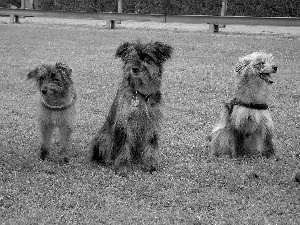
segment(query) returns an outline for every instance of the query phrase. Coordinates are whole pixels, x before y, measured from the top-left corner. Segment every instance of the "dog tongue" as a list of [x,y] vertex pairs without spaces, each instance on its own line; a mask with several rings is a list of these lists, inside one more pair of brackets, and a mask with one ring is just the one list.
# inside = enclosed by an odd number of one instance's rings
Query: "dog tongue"
[[271,83],[275,83],[274,82],[271,76],[269,75],[271,74],[266,74],[265,77],[268,81],[268,83],[273,84]]

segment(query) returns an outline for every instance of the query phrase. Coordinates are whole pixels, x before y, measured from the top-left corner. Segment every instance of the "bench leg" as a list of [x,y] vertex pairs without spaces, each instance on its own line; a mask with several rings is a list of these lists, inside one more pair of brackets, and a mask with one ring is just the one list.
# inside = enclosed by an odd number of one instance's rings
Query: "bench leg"
[[116,21],[112,20],[106,20],[106,28],[111,29],[115,29],[115,27]]
[[209,32],[212,33],[218,33],[219,31],[219,25],[217,24],[209,24]]
[[10,15],[10,23],[19,23],[19,16],[17,15]]

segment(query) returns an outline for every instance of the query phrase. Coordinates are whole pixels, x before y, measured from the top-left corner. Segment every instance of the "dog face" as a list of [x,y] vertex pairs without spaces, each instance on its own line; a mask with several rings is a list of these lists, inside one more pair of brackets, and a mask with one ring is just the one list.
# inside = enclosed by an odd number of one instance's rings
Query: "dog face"
[[27,79],[35,79],[36,82],[39,90],[44,97],[52,98],[63,97],[67,94],[69,86],[72,84],[71,75],[72,69],[69,68],[66,64],[59,62],[57,62],[54,66],[52,65],[43,65],[37,68],[32,71],[27,75]]
[[128,81],[130,86],[134,89],[145,94],[153,93],[157,91],[160,87],[161,81],[162,67],[165,61],[171,57],[172,47],[168,45],[158,42],[143,44],[137,41],[137,42],[130,43],[126,42],[119,46],[116,52],[115,56],[122,59],[124,63],[124,67],[123,67],[125,79]]
[[272,54],[267,54],[263,52],[255,52],[251,54],[250,54],[239,59],[239,61],[237,65],[236,66],[236,71],[237,73],[244,82],[248,82],[251,80],[265,81],[268,84],[272,84],[273,80],[271,74],[273,74],[277,72],[277,66],[274,62],[274,58],[273,58]]

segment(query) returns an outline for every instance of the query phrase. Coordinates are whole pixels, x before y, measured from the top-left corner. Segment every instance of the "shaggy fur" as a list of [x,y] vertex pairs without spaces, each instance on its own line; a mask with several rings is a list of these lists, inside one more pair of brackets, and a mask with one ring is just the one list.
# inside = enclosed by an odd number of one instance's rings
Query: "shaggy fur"
[[58,62],[54,65],[42,65],[30,72],[27,76],[28,79],[34,79],[36,83],[41,96],[38,119],[41,135],[41,148],[40,157],[43,161],[48,156],[54,129],[58,127],[61,137],[61,142],[60,159],[64,162],[68,162],[68,155],[71,137],[76,121],[76,110],[75,108],[76,94],[71,77],[72,70],[67,65],[60,62]]
[[144,169],[151,172],[157,170],[159,164],[158,157],[158,148],[160,125],[162,117],[161,108],[161,104],[162,98],[160,89],[162,78],[163,65],[167,59],[171,58],[172,47],[160,42],[152,42],[145,44],[138,42],[129,43],[125,42],[118,47],[115,56],[119,58],[124,62],[123,71],[123,79],[118,90],[108,115],[104,124],[92,141],[91,146],[91,150],[92,160],[106,165],[113,164],[115,171],[121,175],[125,175],[127,171],[127,167],[133,162],[141,162]]
[[273,55],[262,52],[255,52],[251,54],[240,58],[236,67],[236,72],[239,78],[238,86],[233,100],[229,103],[224,103],[220,115],[219,120],[212,132],[211,139],[211,149],[213,154],[217,156],[222,155],[228,155],[232,157],[261,154],[267,157],[275,156],[275,150],[272,142],[274,125],[267,105],[269,101],[270,93],[270,88],[273,81],[271,75],[277,72],[277,66],[273,63]]

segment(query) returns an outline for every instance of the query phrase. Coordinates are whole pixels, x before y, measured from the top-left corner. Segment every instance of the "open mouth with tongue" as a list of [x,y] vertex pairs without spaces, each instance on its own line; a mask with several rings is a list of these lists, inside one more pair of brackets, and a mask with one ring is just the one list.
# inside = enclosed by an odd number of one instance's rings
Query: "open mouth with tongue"
[[277,68],[279,68],[275,65],[270,66],[272,67],[268,67],[262,68],[260,72],[259,73],[260,78],[262,79],[269,84],[270,84],[274,83],[273,79],[271,75],[271,74],[275,74],[277,72]]
[[266,82],[270,84],[274,83],[273,79],[270,74],[271,73],[259,73],[260,78],[264,80]]

